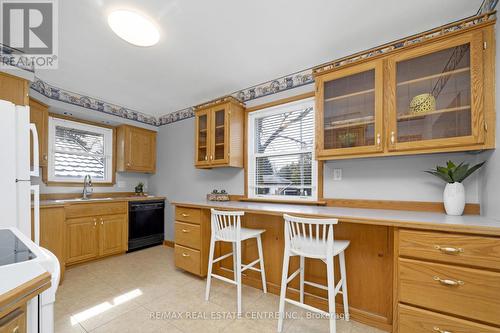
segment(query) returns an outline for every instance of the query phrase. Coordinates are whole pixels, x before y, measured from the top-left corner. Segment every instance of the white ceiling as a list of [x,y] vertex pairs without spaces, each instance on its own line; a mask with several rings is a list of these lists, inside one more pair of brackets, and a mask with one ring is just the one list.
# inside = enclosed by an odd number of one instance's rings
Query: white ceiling
[[[64,89],[98,98],[151,115],[159,116],[338,58],[475,14],[482,0],[374,0],[356,1],[322,0],[127,0],[59,1],[59,70],[37,71],[36,75],[48,83]],[[115,35],[106,23],[108,11],[118,8],[135,9],[153,18],[161,28],[161,40],[156,46],[145,48],[132,46]]]

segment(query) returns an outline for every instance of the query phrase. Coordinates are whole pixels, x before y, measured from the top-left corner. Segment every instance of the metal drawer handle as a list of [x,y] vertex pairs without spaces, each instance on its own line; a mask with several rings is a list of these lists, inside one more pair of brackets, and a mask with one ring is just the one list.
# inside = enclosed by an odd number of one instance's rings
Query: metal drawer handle
[[182,232],[185,233],[189,233],[190,231],[186,229],[182,229]]
[[184,217],[188,217],[191,215],[184,213],[180,214]]
[[453,333],[453,332],[440,329],[439,327],[433,327],[433,329],[435,332],[444,333]]
[[435,245],[434,248],[446,254],[452,254],[456,255],[464,252],[464,250],[463,248],[445,247],[439,245]]
[[185,257],[190,257],[190,255],[185,253],[182,253],[182,256]]
[[464,285],[464,282],[460,280],[444,279],[439,278],[441,277],[435,276],[432,278],[436,281],[437,281],[443,285],[450,286],[457,286]]

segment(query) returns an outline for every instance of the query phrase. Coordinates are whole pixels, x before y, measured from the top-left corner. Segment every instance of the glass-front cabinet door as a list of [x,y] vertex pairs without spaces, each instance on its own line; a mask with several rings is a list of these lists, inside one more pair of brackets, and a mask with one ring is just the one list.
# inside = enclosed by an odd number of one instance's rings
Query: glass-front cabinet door
[[330,156],[371,153],[383,151],[382,139],[383,113],[383,84],[382,73],[383,67],[381,61],[374,61],[326,74],[316,77],[316,88],[317,114],[316,123],[318,136],[316,142],[318,158]]
[[195,130],[196,135],[195,140],[196,140],[195,155],[195,165],[200,166],[207,165],[211,162],[209,161],[210,147],[210,134],[209,136],[210,122],[209,116],[210,114],[210,110],[204,110],[196,112],[195,121]]
[[211,143],[212,147],[211,152],[209,158],[212,164],[223,164],[228,162],[228,115],[228,109],[226,105],[221,105],[211,109],[211,115],[212,119],[211,123],[212,129],[211,133],[212,133]]
[[483,96],[483,73],[482,54],[483,50],[482,35],[480,31],[467,34],[446,41],[412,49],[390,58],[387,63],[389,76],[388,103],[388,150],[412,150],[459,146],[482,143],[484,139]]

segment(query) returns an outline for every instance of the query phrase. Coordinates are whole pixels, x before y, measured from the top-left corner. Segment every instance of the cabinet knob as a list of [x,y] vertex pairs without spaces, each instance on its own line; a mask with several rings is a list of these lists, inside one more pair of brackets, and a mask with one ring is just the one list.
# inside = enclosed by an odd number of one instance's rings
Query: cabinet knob
[[391,144],[395,144],[395,132],[393,131],[391,131],[391,136],[390,138]]
[[188,217],[191,215],[184,213],[180,214],[184,217]]
[[206,154],[205,156],[205,161],[209,160],[208,159],[208,156]]
[[12,331],[12,333],[19,333],[19,326],[16,326]]
[[182,232],[185,233],[189,233],[189,230],[185,229],[182,229]]
[[381,136],[379,132],[377,135],[377,139],[376,143],[377,141],[377,146],[380,146],[381,142]]
[[190,255],[185,253],[182,253],[182,256],[185,257],[190,257]]
[[43,158],[46,162],[48,160],[48,156],[45,154],[44,153]]
[[211,154],[210,156],[210,160],[213,160],[213,156]]
[[130,162],[126,162],[128,163],[125,165],[130,166]]

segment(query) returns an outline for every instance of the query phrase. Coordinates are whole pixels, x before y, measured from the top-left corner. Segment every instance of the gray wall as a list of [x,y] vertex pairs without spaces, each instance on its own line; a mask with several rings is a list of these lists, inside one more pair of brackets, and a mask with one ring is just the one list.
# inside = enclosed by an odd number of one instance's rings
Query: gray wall
[[[324,189],[325,197],[332,198],[431,201],[442,201],[444,184],[421,171],[439,164],[443,164],[449,159],[474,163],[485,158],[484,154],[476,155],[465,153],[455,153],[451,154],[440,154],[345,160],[341,161],[330,161],[325,164],[325,172]],[[225,168],[206,170],[199,170],[194,167],[194,119],[192,118],[160,127],[158,134],[158,158],[157,173],[149,178],[149,188],[151,193],[166,196],[169,202],[176,201],[203,199],[213,188],[224,189],[232,194],[244,194],[244,173],[243,169]],[[464,182],[467,190],[467,202],[480,203],[480,191],[481,171]],[[166,215],[166,239],[174,240],[173,223],[174,217],[173,207],[167,204]],[[333,167],[343,169],[343,177],[341,181],[333,181]]]
[[[159,195],[165,195],[168,201],[198,200],[203,198],[214,189],[223,189],[232,194],[243,194],[244,180],[244,174],[242,169],[232,168],[223,168],[207,170],[195,169],[194,164],[194,119],[192,118],[161,127],[157,139],[157,173],[150,178],[149,185],[150,192]],[[165,239],[174,240],[173,226],[174,214],[173,207],[167,203],[165,215],[166,227]]]
[[[103,187],[99,186],[94,186],[94,192],[133,192],[136,185],[140,182],[144,182],[144,191],[148,191],[149,179],[152,175],[129,173],[116,173],[116,184],[113,186],[107,186]],[[83,184],[82,182],[82,187],[74,187],[52,186],[46,186],[41,180],[41,178],[33,178],[33,184],[37,184],[40,185],[40,193],[82,193]]]
[[[500,152],[497,150],[493,150],[485,153],[487,157],[488,161],[483,171],[481,187],[482,189],[481,194],[482,214],[492,218],[500,220]],[[496,108],[497,113],[496,130],[496,146],[500,148],[500,125],[499,106],[500,86],[500,72],[498,68],[500,63],[500,42],[497,38],[496,51],[496,69],[495,67],[496,87],[495,93],[496,99]],[[497,33],[499,33],[498,23],[495,28]]]

